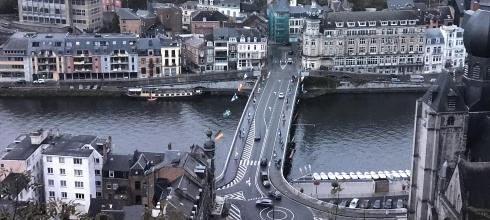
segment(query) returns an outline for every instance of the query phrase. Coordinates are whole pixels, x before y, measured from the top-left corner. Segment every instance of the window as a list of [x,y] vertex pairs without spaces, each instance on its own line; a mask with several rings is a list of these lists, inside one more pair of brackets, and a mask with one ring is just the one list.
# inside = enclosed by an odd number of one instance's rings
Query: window
[[48,179],[48,185],[50,186],[54,186],[54,180],[52,179]]
[[52,156],[47,156],[46,158],[47,162],[52,162]]
[[60,180],[60,186],[62,187],[66,187],[66,181],[64,180]]
[[96,197],[102,197],[102,193],[100,192],[96,192]]
[[107,189],[112,189],[112,184],[107,184]]
[[66,170],[64,168],[60,168],[60,175],[66,175]]
[[101,186],[101,181],[96,181],[95,184],[96,182],[96,186],[99,186],[97,187]]
[[55,197],[55,192],[53,191],[49,191],[49,197]]
[[82,159],[80,158],[73,158],[73,163],[76,164],[82,164]]
[[59,157],[59,163],[65,163],[65,158],[63,157]]
[[94,158],[94,162],[98,164],[99,162],[100,164],[100,159],[98,158]]
[[101,175],[101,171],[99,170],[95,170],[95,175],[100,176]]
[[75,176],[83,176],[83,172],[84,171],[80,170],[75,169],[74,172]]
[[75,187],[78,188],[83,188],[83,182],[79,181],[75,181]]
[[116,183],[113,184],[113,189],[116,190],[118,189],[118,184]]
[[448,117],[447,121],[447,125],[449,126],[453,126],[455,121],[455,118],[453,116],[449,116],[451,117]]
[[63,198],[67,198],[67,192],[61,192],[61,197]]
[[135,181],[135,190],[140,190],[141,188],[141,182],[139,181]]
[[80,193],[75,193],[76,200],[77,199],[84,199],[84,194]]
[[48,175],[49,174],[53,174],[53,168],[47,168]]

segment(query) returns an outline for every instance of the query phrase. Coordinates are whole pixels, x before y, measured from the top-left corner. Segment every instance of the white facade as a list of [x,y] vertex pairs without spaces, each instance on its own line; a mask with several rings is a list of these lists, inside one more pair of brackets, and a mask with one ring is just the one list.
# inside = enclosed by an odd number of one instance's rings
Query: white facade
[[441,32],[439,28],[428,28],[426,31],[426,37],[425,42],[426,40],[424,51],[424,73],[434,73],[441,72],[444,68],[443,49],[445,44],[444,39]]
[[455,26],[457,25],[450,26],[441,26],[440,29],[445,41],[443,52],[443,59],[444,63],[449,63],[455,68],[461,68],[464,66],[466,54],[466,50],[464,46],[463,39],[463,34],[464,30],[460,27]]
[[[43,155],[42,160],[44,165],[44,175],[45,195],[46,201],[53,199],[59,199],[66,202],[73,201],[78,204],[77,210],[83,213],[88,212],[90,204],[90,199],[101,195],[102,191],[101,185],[102,181],[101,171],[102,173],[103,158],[95,149],[93,152],[87,157],[66,156],[58,155]],[[85,145],[84,147],[93,148],[89,145]]]
[[240,8],[240,1],[228,0],[217,1],[211,0],[199,0],[198,8],[200,9],[207,10],[215,10],[220,12],[223,14],[233,18],[241,17]]
[[163,45],[161,46],[162,66],[162,74],[165,76],[173,76],[180,75],[181,73],[181,51],[180,44],[176,43],[178,44],[170,45]]
[[242,36],[237,43],[237,49],[238,57],[237,70],[243,70],[253,68],[257,70],[261,68],[261,60],[266,59],[267,53],[267,39],[262,37],[262,39],[254,37],[253,39],[249,38],[246,38]]

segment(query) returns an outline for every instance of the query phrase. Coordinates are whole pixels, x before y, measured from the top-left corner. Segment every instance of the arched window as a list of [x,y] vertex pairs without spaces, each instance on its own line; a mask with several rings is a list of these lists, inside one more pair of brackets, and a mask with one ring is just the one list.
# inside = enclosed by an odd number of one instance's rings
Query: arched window
[[453,126],[455,121],[455,118],[453,116],[449,116],[451,117],[448,117],[447,121],[447,125],[449,126]]

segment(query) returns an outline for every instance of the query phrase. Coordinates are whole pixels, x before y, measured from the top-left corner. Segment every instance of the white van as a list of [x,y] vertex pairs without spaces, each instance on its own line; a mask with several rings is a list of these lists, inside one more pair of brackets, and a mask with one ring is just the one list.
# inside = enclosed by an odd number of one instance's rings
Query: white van
[[349,208],[357,208],[359,200],[360,199],[355,198],[353,199],[352,199],[349,205]]

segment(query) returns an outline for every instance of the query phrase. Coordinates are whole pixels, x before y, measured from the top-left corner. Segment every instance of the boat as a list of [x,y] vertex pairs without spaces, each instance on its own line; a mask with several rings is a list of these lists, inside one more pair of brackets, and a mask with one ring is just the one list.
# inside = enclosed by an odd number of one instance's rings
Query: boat
[[126,96],[133,98],[141,98],[146,99],[149,101],[154,101],[158,99],[174,99],[190,97],[198,96],[203,94],[203,91],[199,89],[165,89],[155,88],[141,87],[139,88],[128,88],[127,93],[126,91]]

